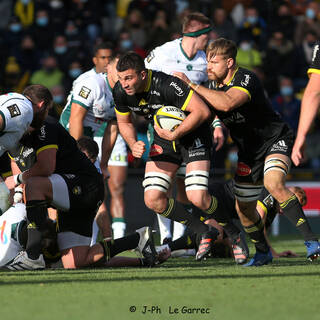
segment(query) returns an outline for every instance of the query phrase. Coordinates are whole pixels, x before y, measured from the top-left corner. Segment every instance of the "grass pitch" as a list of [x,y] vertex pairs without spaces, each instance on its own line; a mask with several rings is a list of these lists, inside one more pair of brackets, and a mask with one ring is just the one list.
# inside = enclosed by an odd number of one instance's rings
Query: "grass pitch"
[[[140,268],[61,270],[47,270],[39,272],[0,272],[0,305],[1,319],[42,320],[53,319],[58,320],[131,319],[148,319],[152,320],[163,319],[199,319],[203,320],[242,319],[270,319],[274,320],[319,319],[320,261],[307,262],[305,258],[305,248],[302,240],[273,240],[273,245],[278,252],[289,249],[298,253],[301,257],[275,259],[271,265],[255,268],[246,268],[234,265],[232,259],[211,259],[200,263],[191,258],[171,259],[159,267],[150,269]],[[255,251],[250,246],[251,252]]]

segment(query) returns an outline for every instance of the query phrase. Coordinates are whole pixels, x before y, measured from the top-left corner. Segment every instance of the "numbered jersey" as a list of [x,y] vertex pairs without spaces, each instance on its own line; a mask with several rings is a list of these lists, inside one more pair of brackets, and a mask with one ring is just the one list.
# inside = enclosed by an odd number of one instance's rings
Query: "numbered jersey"
[[3,130],[0,133],[0,156],[6,151],[11,149],[16,145],[28,128],[32,121],[33,117],[33,112],[32,103],[24,96],[20,94],[16,93],[8,93],[0,96],[0,115],[2,118],[4,126]]
[[0,218],[0,267],[3,266],[12,260],[17,256],[19,252],[23,250],[22,239],[19,238],[21,234],[20,231],[23,224],[26,220],[26,210],[24,204],[18,203],[8,209]]
[[81,76],[77,79],[74,82],[71,94],[68,98],[67,104],[62,113],[60,118],[60,122],[68,131],[69,127],[69,121],[72,103],[75,103],[81,106],[87,110],[87,112],[83,122],[84,130],[84,135],[93,137],[95,134],[104,123],[109,121],[115,119],[114,103],[113,101],[111,88],[108,83],[106,74],[94,72],[90,71]]
[[207,81],[207,71],[206,73],[207,65],[206,56],[204,51],[199,50],[196,54],[192,59],[188,58],[181,45],[181,38],[166,43],[152,50],[145,60],[145,64],[146,68],[158,71],[161,71],[168,74],[171,74],[175,71],[181,72],[185,73],[188,78],[194,83],[199,84],[203,82]]

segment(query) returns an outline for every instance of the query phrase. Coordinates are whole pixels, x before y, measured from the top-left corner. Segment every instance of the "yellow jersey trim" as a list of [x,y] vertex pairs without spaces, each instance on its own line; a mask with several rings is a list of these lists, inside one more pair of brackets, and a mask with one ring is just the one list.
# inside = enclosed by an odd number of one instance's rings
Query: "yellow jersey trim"
[[37,155],[41,152],[48,149],[59,149],[58,146],[59,145],[53,144],[49,145],[44,146],[37,150],[36,155]]
[[240,90],[244,92],[248,95],[250,100],[251,100],[251,95],[249,91],[242,87],[237,86],[234,86],[230,88],[234,88]]
[[191,90],[190,91],[182,107],[181,108],[181,109],[183,112],[186,108],[194,92],[195,91]]
[[115,107],[116,114],[117,113],[121,115],[130,115],[130,111],[126,112],[122,112],[118,111]]
[[147,92],[150,90],[152,77],[152,70],[150,69],[148,69],[148,78],[147,85],[144,91]]
[[311,76],[309,75],[313,73],[320,74],[320,70],[318,69],[313,68],[309,68],[307,71],[308,76]]
[[229,85],[234,78],[237,71],[238,71],[239,67],[238,66],[230,79],[226,84],[227,85]]
[[262,202],[258,200],[257,203],[257,204],[264,212],[266,216],[268,212],[268,211],[266,207]]

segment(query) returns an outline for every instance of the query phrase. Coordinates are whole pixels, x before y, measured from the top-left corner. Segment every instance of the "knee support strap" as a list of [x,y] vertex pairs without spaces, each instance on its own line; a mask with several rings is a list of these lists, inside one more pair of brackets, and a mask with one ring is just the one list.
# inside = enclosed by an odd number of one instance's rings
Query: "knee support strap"
[[188,173],[186,175],[185,181],[186,191],[197,190],[207,190],[208,188],[208,184],[209,172],[202,170],[193,170],[195,171],[191,171]]
[[143,182],[143,186],[145,190],[145,191],[153,189],[155,189],[166,193],[168,190],[170,186],[171,182],[171,177],[168,175],[164,173],[158,172],[148,172],[147,174],[146,172]]
[[263,187],[263,185],[249,185],[239,184],[235,183],[234,188],[234,190],[235,196],[238,201],[245,202],[249,202],[253,201],[258,200]]

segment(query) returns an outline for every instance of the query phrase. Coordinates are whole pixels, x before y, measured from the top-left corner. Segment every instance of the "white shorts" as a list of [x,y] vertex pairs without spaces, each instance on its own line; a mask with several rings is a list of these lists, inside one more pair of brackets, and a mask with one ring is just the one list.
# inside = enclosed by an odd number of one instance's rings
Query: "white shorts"
[[[118,134],[117,139],[116,141],[108,162],[108,166],[128,166],[127,153],[127,148],[126,144],[124,140],[120,134]],[[98,143],[99,149],[99,159],[101,159],[101,149],[102,141],[103,137],[94,137],[94,140]]]
[[57,234],[57,238],[58,246],[60,251],[63,250],[68,249],[79,246],[90,246],[91,241],[91,237],[87,237],[73,232],[61,232]]
[[68,211],[70,208],[69,190],[65,181],[60,175],[56,174],[52,174],[49,178],[50,181],[52,185],[53,197],[52,203],[51,204],[56,208],[63,211]]

